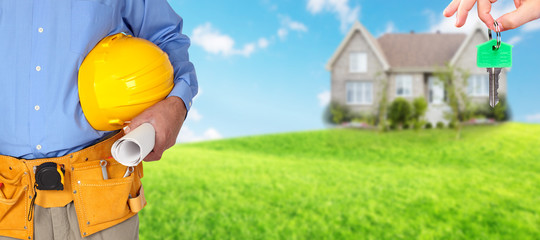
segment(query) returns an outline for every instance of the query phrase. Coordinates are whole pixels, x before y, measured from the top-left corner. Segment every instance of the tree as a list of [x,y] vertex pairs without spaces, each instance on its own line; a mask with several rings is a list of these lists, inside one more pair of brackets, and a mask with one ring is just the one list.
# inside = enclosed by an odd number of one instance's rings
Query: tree
[[425,114],[427,110],[428,105],[427,102],[424,97],[418,97],[413,100],[413,112],[412,117],[417,121],[421,120],[421,119]]
[[462,126],[461,122],[470,118],[471,111],[470,110],[471,106],[470,101],[467,95],[465,90],[467,85],[467,80],[470,76],[469,72],[463,69],[455,67],[449,64],[446,64],[445,67],[439,69],[435,72],[435,76],[441,81],[443,82],[447,95],[448,101],[451,111],[448,115],[450,122],[456,123],[456,139],[460,139]]
[[378,116],[377,122],[378,122],[380,131],[384,131],[387,130],[386,118],[388,106],[388,91],[389,81],[387,77],[381,73],[379,72],[376,77],[381,85],[381,90],[379,103]]

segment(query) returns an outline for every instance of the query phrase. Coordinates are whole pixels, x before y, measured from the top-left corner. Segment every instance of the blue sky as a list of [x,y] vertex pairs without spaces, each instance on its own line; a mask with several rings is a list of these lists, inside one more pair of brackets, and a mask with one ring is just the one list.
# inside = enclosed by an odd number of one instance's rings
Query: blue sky
[[[303,0],[262,0],[240,1],[192,0],[168,0],[176,11],[184,20],[184,33],[192,38],[191,59],[196,67],[201,91],[179,137],[180,141],[189,141],[293,131],[299,131],[325,128],[322,118],[324,106],[321,101],[327,98],[330,87],[330,74],[325,69],[326,64],[355,20],[359,20],[376,37],[386,32],[433,32],[437,30],[444,32],[467,31],[475,22],[469,21],[463,30],[453,27],[454,18],[445,20],[441,13],[449,1],[415,1]],[[518,29],[502,33],[503,41],[514,43],[513,66],[508,76],[508,92],[514,121],[527,122],[540,122],[540,98],[537,93],[540,88],[540,80],[536,71],[540,65],[540,48],[534,44],[540,41],[540,20]],[[494,6],[494,18],[513,8],[513,0],[498,1]],[[468,20],[478,19],[473,13]]]

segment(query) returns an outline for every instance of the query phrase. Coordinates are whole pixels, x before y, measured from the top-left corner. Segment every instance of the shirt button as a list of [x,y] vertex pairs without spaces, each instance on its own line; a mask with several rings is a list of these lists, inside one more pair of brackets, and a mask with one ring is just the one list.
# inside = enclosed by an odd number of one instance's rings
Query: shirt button
[[40,106],[38,105],[37,105],[33,108],[37,111],[39,111],[40,110]]
[[36,68],[36,71],[39,71],[37,72],[41,71],[41,66],[36,66],[35,70]]
[[41,145],[37,145],[36,148],[37,150],[41,150],[42,148],[42,146]]
[[41,33],[45,30],[44,29],[40,27],[39,29],[38,27],[38,32]]

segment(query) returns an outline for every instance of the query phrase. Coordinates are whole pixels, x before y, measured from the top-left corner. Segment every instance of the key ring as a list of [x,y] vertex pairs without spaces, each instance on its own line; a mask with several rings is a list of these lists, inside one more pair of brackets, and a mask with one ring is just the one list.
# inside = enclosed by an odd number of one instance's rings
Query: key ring
[[[496,30],[497,44],[496,46],[493,46],[493,50],[498,50],[500,47],[501,43],[501,39],[502,39],[500,31],[500,27],[497,21],[495,21],[494,24]],[[492,33],[491,29],[488,29],[488,32],[489,40],[492,40]]]

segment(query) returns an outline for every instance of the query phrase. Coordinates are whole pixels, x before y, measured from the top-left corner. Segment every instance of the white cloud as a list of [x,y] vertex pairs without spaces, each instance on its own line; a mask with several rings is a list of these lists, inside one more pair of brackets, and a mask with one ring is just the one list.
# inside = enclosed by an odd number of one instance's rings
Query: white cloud
[[268,47],[269,45],[269,41],[265,38],[260,38],[258,41],[258,47],[262,49],[264,49]]
[[285,39],[288,34],[288,30],[284,28],[280,28],[277,33],[280,39]]
[[267,10],[273,11],[277,11],[278,9],[278,5],[273,3],[269,0],[263,0],[261,1],[263,5],[264,5],[269,9]]
[[288,28],[294,31],[307,32],[308,30],[308,28],[302,23],[290,20],[292,21],[288,22],[287,23]]
[[509,40],[507,42],[508,44],[515,45],[523,40],[524,39],[520,36],[515,36],[513,37]]
[[521,29],[524,32],[530,32],[540,30],[540,21],[538,20],[527,23],[521,27]]
[[236,48],[234,39],[227,35],[220,33],[220,31],[214,28],[211,23],[207,23],[196,27],[193,31],[192,38],[192,42],[196,45],[200,46],[207,52],[213,54],[226,56],[239,55],[243,56],[248,57],[256,50],[256,44],[252,43],[245,44],[242,48]]
[[202,141],[213,140],[222,139],[223,137],[217,130],[213,128],[209,128],[201,135],[199,135],[192,130],[188,127],[184,125],[181,130],[177,139],[177,143],[198,142]]
[[531,122],[540,122],[540,113],[537,113],[535,114],[528,115],[524,118],[526,118],[526,121]]
[[327,91],[322,92],[317,95],[317,97],[319,101],[319,105],[322,107],[323,107],[329,104],[331,96],[330,91],[326,90]]
[[222,139],[223,137],[217,130],[213,128],[209,128],[204,132],[203,137],[208,140],[213,140]]
[[387,23],[386,28],[384,32],[385,33],[392,33],[396,31],[397,30],[395,26],[394,22],[391,21]]
[[360,11],[360,5],[353,8],[349,5],[349,0],[309,0],[307,6],[308,11],[312,13],[312,14],[316,14],[320,13],[324,11],[330,12],[336,14],[338,19],[341,23],[340,28],[342,32],[346,32],[351,24],[358,20]]
[[256,44],[252,43],[251,43],[244,45],[244,48],[236,52],[236,54],[245,55],[243,56],[249,57],[256,49]]
[[188,117],[190,119],[196,122],[200,121],[203,117],[199,112],[197,109],[192,107],[189,112]]
[[215,54],[220,54],[229,55],[233,50],[235,42],[231,37],[227,35],[221,34],[218,30],[214,29],[209,22],[194,29],[192,36],[192,40],[195,44],[200,46],[204,48],[208,52]]
[[277,33],[279,38],[283,40],[287,37],[290,31],[303,32],[307,32],[308,30],[307,26],[304,24],[300,22],[292,20],[290,17],[286,16],[280,16],[281,22],[281,27],[279,28]]

